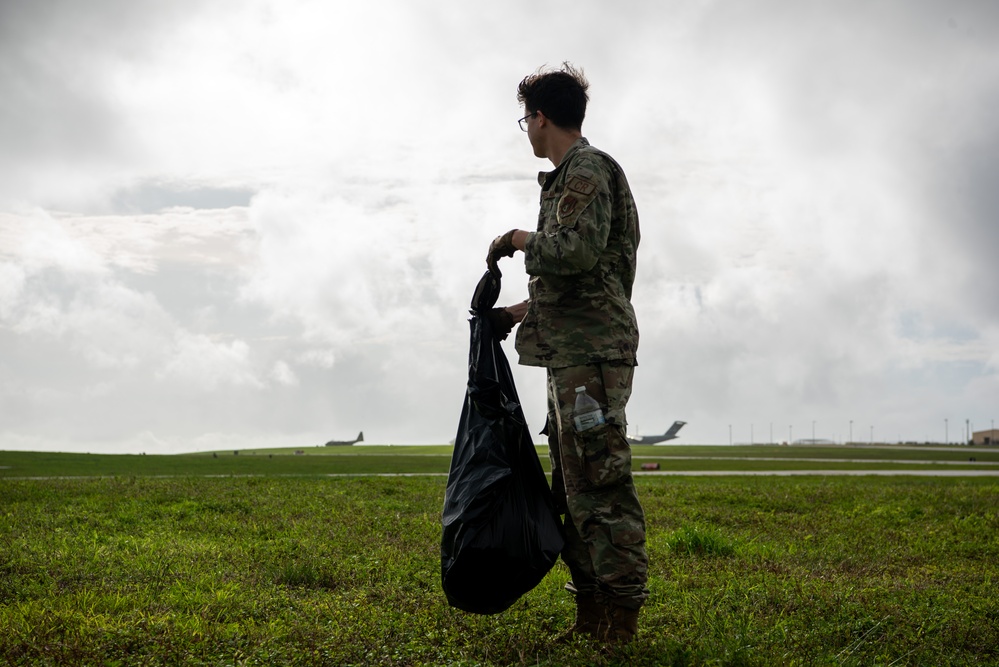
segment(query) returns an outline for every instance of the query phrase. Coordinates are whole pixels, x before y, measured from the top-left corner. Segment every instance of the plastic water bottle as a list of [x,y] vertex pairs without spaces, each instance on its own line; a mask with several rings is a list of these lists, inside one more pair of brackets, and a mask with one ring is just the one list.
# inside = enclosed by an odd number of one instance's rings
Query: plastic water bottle
[[599,404],[594,398],[587,394],[585,386],[576,387],[576,395],[574,409],[574,418],[576,429],[582,431],[604,424],[605,420]]

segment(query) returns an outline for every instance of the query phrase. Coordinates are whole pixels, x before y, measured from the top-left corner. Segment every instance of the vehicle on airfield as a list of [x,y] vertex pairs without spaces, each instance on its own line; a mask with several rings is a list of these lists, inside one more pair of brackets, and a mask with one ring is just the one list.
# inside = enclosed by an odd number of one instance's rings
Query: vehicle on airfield
[[627,441],[632,444],[641,445],[649,445],[669,441],[677,438],[679,430],[687,423],[683,421],[675,421],[667,431],[661,435],[626,437]]
[[360,431],[356,439],[348,441],[330,441],[324,444],[327,446],[349,446],[354,444],[358,442],[363,442],[364,438],[363,435],[363,431]]

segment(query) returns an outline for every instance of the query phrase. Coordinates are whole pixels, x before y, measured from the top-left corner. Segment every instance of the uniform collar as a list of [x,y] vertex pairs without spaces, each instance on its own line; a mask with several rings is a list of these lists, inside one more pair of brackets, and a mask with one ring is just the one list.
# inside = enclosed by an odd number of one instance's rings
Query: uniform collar
[[538,174],[538,182],[542,189],[547,189],[554,181],[562,169],[568,162],[573,155],[583,146],[589,146],[588,140],[584,137],[580,137],[570,147],[564,155],[559,165],[553,171],[540,171]]

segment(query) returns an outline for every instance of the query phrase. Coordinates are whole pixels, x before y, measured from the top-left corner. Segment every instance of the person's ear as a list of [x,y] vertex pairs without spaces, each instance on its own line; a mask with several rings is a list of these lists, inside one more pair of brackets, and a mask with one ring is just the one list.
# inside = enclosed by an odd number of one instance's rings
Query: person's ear
[[539,128],[545,127],[549,121],[542,111],[539,110],[535,112],[536,116],[537,123]]

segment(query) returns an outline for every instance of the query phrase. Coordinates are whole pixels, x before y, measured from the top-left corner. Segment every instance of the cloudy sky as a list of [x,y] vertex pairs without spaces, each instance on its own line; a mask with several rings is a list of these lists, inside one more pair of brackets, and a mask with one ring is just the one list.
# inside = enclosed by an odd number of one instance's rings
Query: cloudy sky
[[[539,162],[517,127],[516,83],[538,67],[570,61],[584,68],[592,87],[584,135],[623,164],[636,194],[643,234],[634,300],[643,336],[629,420],[632,433],[662,432],[675,418],[687,421],[681,443],[722,443],[816,438],[954,441],[999,419],[999,7],[995,2],[678,1],[537,3],[385,0],[351,3],[292,0],[136,1],[14,0],[0,4],[0,449],[165,453],[223,448],[313,445],[363,432],[370,443],[446,443],[455,436],[467,372],[467,307],[491,238],[513,227],[534,227]],[[518,386],[532,430],[544,425],[544,371],[518,367]],[[527,296],[522,259],[505,260],[504,299],[511,303]]]

